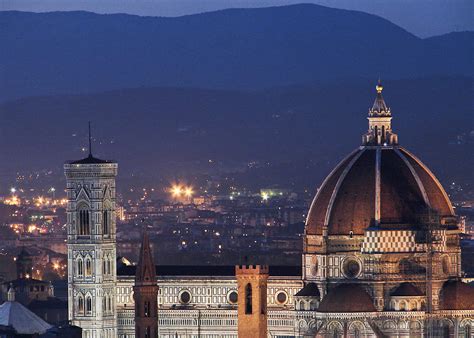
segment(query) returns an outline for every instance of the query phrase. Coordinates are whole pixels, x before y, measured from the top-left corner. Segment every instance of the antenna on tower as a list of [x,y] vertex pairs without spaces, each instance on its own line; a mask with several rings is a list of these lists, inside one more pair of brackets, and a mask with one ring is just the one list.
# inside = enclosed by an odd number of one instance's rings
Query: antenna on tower
[[88,125],[88,134],[89,138],[88,136],[89,142],[89,157],[92,157],[92,145],[91,128],[91,123],[89,120]]

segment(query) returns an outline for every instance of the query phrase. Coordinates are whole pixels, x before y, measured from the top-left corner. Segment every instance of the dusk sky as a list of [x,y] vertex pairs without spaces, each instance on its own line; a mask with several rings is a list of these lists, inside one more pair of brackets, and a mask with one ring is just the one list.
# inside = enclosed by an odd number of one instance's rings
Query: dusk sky
[[339,0],[210,0],[203,1],[185,0],[93,0],[3,0],[0,4],[0,10],[43,11],[60,11],[83,10],[101,13],[127,13],[139,15],[160,16],[177,16],[227,8],[262,7],[300,3],[314,3],[332,7],[363,11],[381,16],[397,24],[420,37],[425,37],[457,31],[474,30],[473,9],[473,2],[469,0]]

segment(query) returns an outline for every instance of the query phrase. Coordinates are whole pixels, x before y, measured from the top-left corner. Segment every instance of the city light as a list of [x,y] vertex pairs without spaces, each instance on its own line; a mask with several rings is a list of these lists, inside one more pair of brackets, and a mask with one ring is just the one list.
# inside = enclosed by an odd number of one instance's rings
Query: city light
[[267,201],[269,198],[270,197],[268,193],[264,192],[261,194],[261,196],[263,201]]
[[188,186],[190,187],[186,187],[184,191],[185,196],[188,197],[192,197],[193,193],[193,191],[192,187]]
[[192,186],[183,186],[176,184],[174,186],[173,184],[169,190],[173,198],[177,199],[185,197],[186,198],[190,198],[194,195],[194,191]]
[[3,203],[6,205],[19,206],[21,205],[21,200],[17,196],[13,196],[10,198],[6,198]]
[[12,187],[10,190],[10,191],[12,194],[16,193],[16,188]]
[[172,192],[173,197],[177,198],[181,196],[182,194],[182,190],[181,186],[177,185],[173,185],[171,189],[171,194]]

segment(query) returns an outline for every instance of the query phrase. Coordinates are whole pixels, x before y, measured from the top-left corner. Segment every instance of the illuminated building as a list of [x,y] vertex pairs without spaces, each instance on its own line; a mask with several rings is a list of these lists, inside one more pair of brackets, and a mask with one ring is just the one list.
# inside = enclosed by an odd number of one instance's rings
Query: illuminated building
[[112,338],[117,336],[116,293],[116,225],[115,202],[115,179],[118,167],[117,163],[96,158],[90,153],[88,157],[81,160],[68,162],[64,166],[67,183],[67,233],[68,255],[68,306],[69,318],[73,325],[81,327],[85,338]]
[[[274,337],[472,337],[474,321],[474,289],[462,281],[458,220],[446,193],[434,175],[419,159],[398,144],[398,136],[393,132],[391,124],[392,115],[382,96],[383,87],[378,83],[375,102],[369,112],[369,130],[363,137],[363,144],[342,160],[323,182],[312,203],[306,222],[302,271],[291,267],[270,266],[265,274],[267,327],[260,330]],[[167,266],[165,261],[155,270],[158,287],[158,336],[166,338],[191,336],[208,337],[238,337],[237,306],[240,289],[233,266]],[[116,280],[106,285],[116,289],[114,310],[117,320],[117,336],[122,338],[135,336],[135,307],[133,293],[137,266],[121,266]],[[96,257],[100,257],[103,240],[100,233],[94,233],[94,244],[75,235],[74,219],[79,213],[78,204],[81,188],[71,186],[81,182],[93,184],[100,179],[100,170],[83,165],[80,178],[68,180],[70,224],[70,265],[77,264],[74,252],[87,254],[85,248],[97,246]],[[77,318],[73,309],[78,303],[79,291],[83,290],[95,300],[103,295],[99,263],[97,279],[86,280],[72,274],[71,290],[78,289],[78,293],[72,293],[71,314],[75,323],[90,332],[94,320],[101,329],[106,319],[100,317],[104,305],[96,300],[87,318]],[[171,192],[176,197],[183,196],[183,188],[175,186]],[[98,206],[103,196],[97,192]],[[98,220],[94,229],[102,229]],[[262,200],[270,198],[267,192]]]

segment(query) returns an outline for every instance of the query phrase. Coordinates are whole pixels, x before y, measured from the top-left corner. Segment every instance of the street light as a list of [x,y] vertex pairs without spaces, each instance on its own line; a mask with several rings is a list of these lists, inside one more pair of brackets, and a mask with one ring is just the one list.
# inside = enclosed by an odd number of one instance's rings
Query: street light
[[193,193],[194,193],[192,187],[190,186],[188,187],[186,187],[184,191],[185,196],[189,198],[192,197]]
[[182,194],[182,190],[181,186],[177,185],[173,185],[170,190],[173,197],[178,198]]

